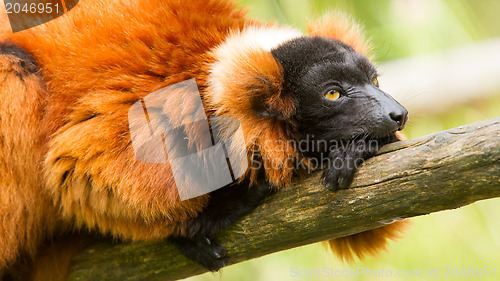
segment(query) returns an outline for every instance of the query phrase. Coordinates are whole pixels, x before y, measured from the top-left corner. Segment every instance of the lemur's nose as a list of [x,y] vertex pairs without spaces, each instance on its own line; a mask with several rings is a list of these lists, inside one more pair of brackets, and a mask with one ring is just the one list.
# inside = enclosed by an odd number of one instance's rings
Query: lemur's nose
[[400,106],[398,109],[393,111],[389,113],[389,117],[398,124],[398,130],[402,130],[404,128],[408,118],[408,112],[404,107]]

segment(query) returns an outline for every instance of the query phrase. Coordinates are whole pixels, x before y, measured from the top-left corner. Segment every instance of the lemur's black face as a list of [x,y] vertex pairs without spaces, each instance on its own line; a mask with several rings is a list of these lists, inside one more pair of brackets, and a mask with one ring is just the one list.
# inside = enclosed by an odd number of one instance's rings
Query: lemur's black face
[[292,94],[298,101],[297,113],[294,120],[297,124],[299,137],[303,138],[307,135],[312,136],[317,140],[349,140],[357,138],[381,138],[386,137],[403,128],[407,119],[407,110],[391,97],[379,89],[376,70],[366,57],[357,53],[350,47],[336,40],[319,37],[303,37],[288,42],[273,50],[272,54],[283,67],[285,80],[284,93]]

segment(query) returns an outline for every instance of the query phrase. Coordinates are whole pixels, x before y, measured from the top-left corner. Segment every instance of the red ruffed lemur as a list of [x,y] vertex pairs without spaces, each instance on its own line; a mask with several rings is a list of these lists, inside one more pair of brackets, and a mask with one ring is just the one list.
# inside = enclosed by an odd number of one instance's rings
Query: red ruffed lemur
[[[299,171],[290,168],[300,161],[328,160],[322,178],[324,186],[331,190],[349,187],[357,165],[332,165],[336,160],[345,163],[372,157],[382,145],[398,140],[397,131],[404,128],[408,111],[379,88],[376,69],[367,57],[369,48],[357,24],[336,12],[308,25],[308,34],[272,23],[263,23],[250,19],[230,1],[218,0],[179,1],[175,0],[83,0],[68,13],[47,23],[16,33],[8,32],[9,27],[3,10],[0,20],[0,140],[0,275],[11,276],[10,269],[22,259],[33,259],[44,242],[63,233],[81,230],[98,233],[127,241],[169,239],[186,255],[211,270],[218,270],[229,262],[225,249],[213,240],[217,232],[253,210],[269,192],[288,185]],[[263,164],[257,169],[251,164],[239,181],[210,193],[182,201],[177,191],[169,163],[146,163],[136,159],[129,130],[128,112],[132,105],[154,91],[194,77],[199,89],[206,115],[231,116],[240,121],[249,162],[257,160]],[[399,231],[403,223],[397,222],[381,228],[330,241],[331,248],[345,259],[375,252]],[[336,141],[343,144],[312,151],[300,151],[291,141]],[[167,115],[184,110],[182,93],[175,97],[179,107],[162,106],[150,114]],[[289,144],[276,149],[277,142]]]

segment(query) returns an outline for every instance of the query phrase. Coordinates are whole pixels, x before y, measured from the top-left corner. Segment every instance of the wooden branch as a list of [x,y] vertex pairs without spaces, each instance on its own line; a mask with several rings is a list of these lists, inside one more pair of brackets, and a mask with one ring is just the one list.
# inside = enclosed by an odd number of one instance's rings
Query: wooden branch
[[[320,172],[305,179],[298,180],[289,188],[270,197],[252,213],[219,234],[217,239],[226,247],[232,264],[282,250],[320,241],[344,236],[379,227],[396,219],[412,217],[443,210],[457,208],[479,200],[500,196],[500,118],[456,128],[431,135],[392,144],[383,148],[377,156],[367,161],[357,175],[352,188],[333,192],[326,191],[319,183]],[[165,242],[126,244],[114,244],[103,242],[91,246],[77,255],[68,280],[174,280],[202,273],[207,270],[187,259],[170,244]]]

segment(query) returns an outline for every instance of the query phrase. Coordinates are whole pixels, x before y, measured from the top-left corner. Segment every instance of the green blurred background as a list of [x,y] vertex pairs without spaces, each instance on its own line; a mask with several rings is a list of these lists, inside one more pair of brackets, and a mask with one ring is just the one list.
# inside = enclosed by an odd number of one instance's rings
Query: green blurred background
[[[500,199],[493,199],[476,203],[457,210],[445,211],[411,219],[412,227],[400,241],[390,243],[389,251],[352,265],[343,264],[318,244],[310,245],[277,253],[224,268],[220,273],[209,273],[187,279],[192,281],[211,280],[233,281],[280,280],[380,280],[388,278],[366,277],[363,273],[358,277],[343,278],[325,277],[300,278],[294,277],[296,270],[320,270],[326,267],[337,270],[361,267],[373,270],[422,270],[423,277],[389,278],[393,280],[500,280],[500,220],[496,217],[500,212]],[[357,0],[353,1],[343,0],[240,0],[240,6],[249,9],[249,16],[266,21],[273,20],[280,23],[294,26],[304,31],[307,19],[315,19],[330,10],[345,11],[365,26],[372,43],[378,62],[382,62],[437,52],[446,53],[447,50],[466,45],[473,45],[490,38],[500,37],[500,0]],[[500,90],[488,95],[479,92],[467,102],[449,107],[444,103],[440,112],[427,112],[423,109],[412,112],[408,125],[404,132],[408,137],[412,138],[475,122],[500,116]],[[497,271],[497,276],[477,278],[459,275],[464,267],[473,269],[489,267],[492,275],[494,267]],[[428,278],[427,271],[438,269],[441,277],[446,267],[457,269],[456,277],[444,278]]]

